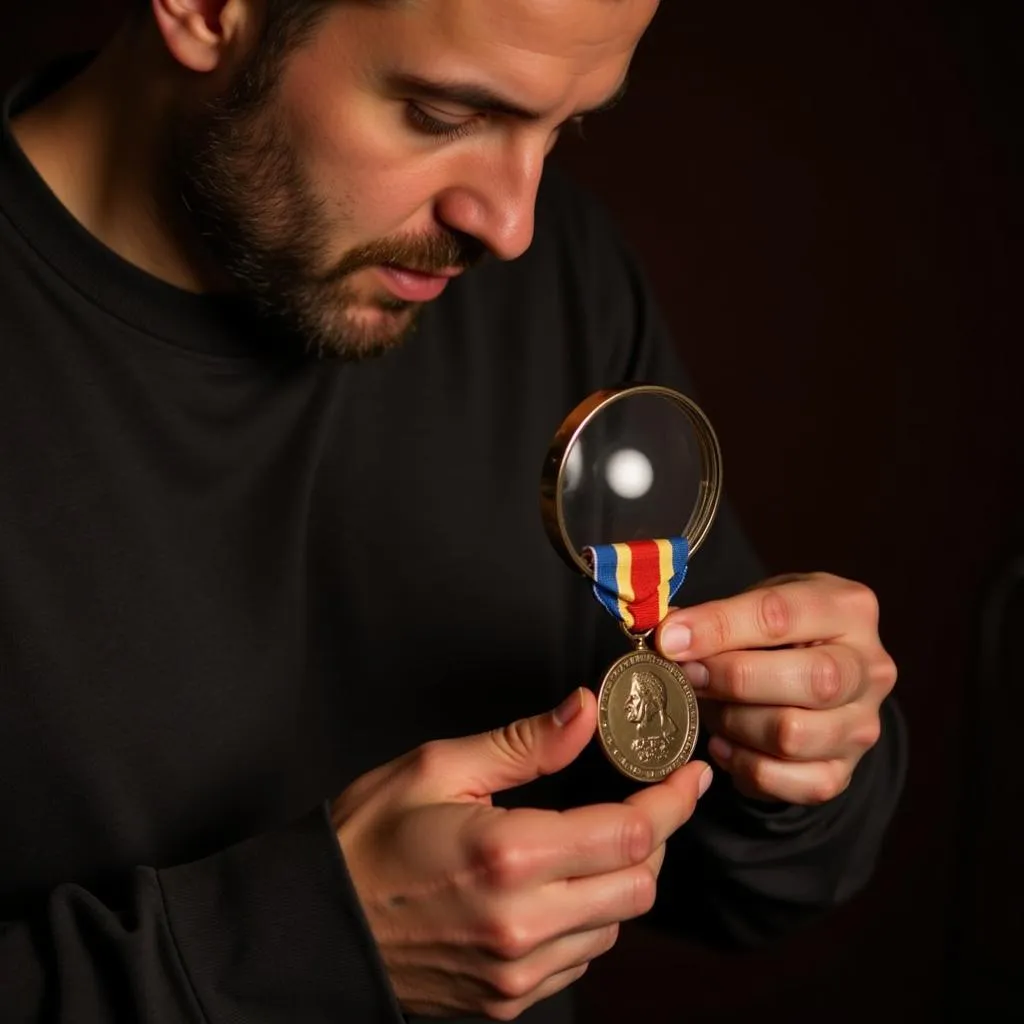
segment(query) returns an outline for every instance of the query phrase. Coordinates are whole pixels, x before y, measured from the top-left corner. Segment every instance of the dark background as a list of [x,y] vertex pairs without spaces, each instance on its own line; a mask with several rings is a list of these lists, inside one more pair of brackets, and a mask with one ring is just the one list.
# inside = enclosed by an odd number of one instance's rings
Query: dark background
[[[846,909],[772,950],[739,956],[707,954],[635,926],[583,985],[588,1021],[618,1021],[638,1012],[651,1020],[786,1021],[941,1020],[989,1008],[1000,1021],[1024,1010],[1021,836],[1024,671],[1009,639],[994,657],[981,640],[986,598],[1024,546],[1020,286],[1018,191],[1023,5],[915,0],[836,0],[815,4],[776,0],[666,0],[635,62],[628,99],[591,123],[584,143],[568,142],[558,156],[610,205],[652,276],[724,448],[728,487],[761,551],[774,570],[826,569],[869,582],[881,597],[884,639],[900,667],[899,695],[909,721],[913,760],[905,798],[872,887]],[[0,84],[5,85],[53,54],[100,43],[125,5],[124,0],[55,0],[25,4],[5,0],[0,31]]]

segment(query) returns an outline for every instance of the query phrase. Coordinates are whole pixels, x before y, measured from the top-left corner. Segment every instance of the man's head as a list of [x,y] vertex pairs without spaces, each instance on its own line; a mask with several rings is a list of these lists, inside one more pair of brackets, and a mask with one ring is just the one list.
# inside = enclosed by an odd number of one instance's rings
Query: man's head
[[625,713],[628,721],[639,724],[664,713],[667,705],[667,694],[665,684],[654,673],[646,671],[633,672],[630,688],[625,705]]
[[146,0],[182,87],[175,108],[171,162],[192,221],[229,275],[265,307],[295,325],[314,347],[353,356],[387,349],[409,331],[422,304],[438,295],[448,280],[489,253],[501,259],[515,259],[531,244],[535,200],[544,161],[564,125],[613,100],[621,90],[634,49],[659,0]]

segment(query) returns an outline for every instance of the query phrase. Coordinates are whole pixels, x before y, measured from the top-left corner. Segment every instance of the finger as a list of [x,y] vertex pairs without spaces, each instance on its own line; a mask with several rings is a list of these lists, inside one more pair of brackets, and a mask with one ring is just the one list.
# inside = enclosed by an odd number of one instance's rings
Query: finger
[[[621,922],[639,917],[648,912],[654,904],[656,889],[654,874],[646,864],[609,875],[555,883],[501,900],[491,900],[473,930],[478,936],[475,950],[464,950],[471,958],[472,976],[494,978],[497,967],[503,964],[529,963],[534,969],[521,976],[522,994],[543,980],[543,976],[562,969],[580,958],[588,958],[600,951],[594,944],[603,936],[611,943]],[[558,949],[573,951],[559,959],[550,953]]]
[[645,788],[629,796],[624,802],[628,806],[642,810],[653,825],[653,841],[651,850],[661,845],[682,825],[690,819],[700,798],[706,791],[712,780],[711,768],[704,762],[694,761],[678,769],[662,782]]
[[417,799],[479,799],[559,771],[575,760],[592,738],[597,722],[596,698],[591,691],[580,687],[554,711],[517,721],[507,726],[473,736],[429,743],[415,751],[413,783],[409,792]]
[[707,658],[700,662],[684,663],[683,670],[701,697],[713,700],[759,705],[774,705],[812,709],[840,707],[858,698],[869,683],[862,656],[854,648],[840,644],[825,644],[816,646],[775,650],[737,650]]
[[550,980],[585,965],[612,949],[619,935],[619,926],[614,924],[589,931],[573,933],[556,938],[523,956],[507,955],[492,956],[485,952],[479,969],[481,980],[490,990],[491,994],[506,1000],[517,1000],[529,998]]
[[801,762],[786,761],[722,741],[720,737],[714,737],[709,743],[709,752],[716,762],[732,776],[739,790],[747,796],[801,805],[819,805],[835,798],[843,793],[850,783],[854,763],[844,759],[825,761]]
[[877,742],[880,726],[877,713],[858,704],[822,711],[815,711],[798,708],[743,706],[732,704],[708,704],[702,709],[704,721],[709,731],[737,745],[784,760],[797,761],[822,761],[852,757],[863,753]]
[[518,896],[504,905],[506,913],[517,922],[517,934],[521,942],[523,955],[564,935],[591,931],[644,916],[653,908],[657,892],[657,876],[651,865],[646,861],[641,864],[604,875],[583,877],[551,883]]
[[603,875],[582,877],[549,883],[541,887],[509,895],[497,903],[503,920],[516,922],[514,927],[492,929],[497,936],[486,948],[494,955],[504,959],[522,959],[563,936],[594,931],[641,917],[652,909],[657,895],[657,877],[665,851],[662,846],[642,864]]
[[814,574],[805,578],[756,588],[732,597],[669,613],[657,629],[656,642],[662,653],[673,660],[698,660],[728,651],[750,648],[770,648],[800,643],[829,642],[849,636],[868,638],[877,631],[878,613],[877,600],[871,590],[861,584],[825,574]]
[[500,816],[481,816],[468,821],[466,837],[471,862],[487,877],[495,888],[511,890],[570,878],[601,875],[643,863],[657,846],[654,823],[643,809],[623,804],[601,804],[581,807],[561,812],[524,808],[514,809]]
[[485,1001],[481,1008],[485,1015],[496,1020],[513,1020],[537,1003],[549,998],[580,980],[586,972],[589,966],[588,962],[549,977],[526,996],[518,999],[507,999],[500,997]]
[[703,775],[711,769],[703,762],[694,762],[673,773],[667,780],[632,795],[621,804],[593,805],[559,812],[519,808],[500,816],[480,816],[469,820],[465,837],[471,861],[497,889],[513,890],[532,884],[605,874],[643,863],[692,813],[697,800],[711,781]]

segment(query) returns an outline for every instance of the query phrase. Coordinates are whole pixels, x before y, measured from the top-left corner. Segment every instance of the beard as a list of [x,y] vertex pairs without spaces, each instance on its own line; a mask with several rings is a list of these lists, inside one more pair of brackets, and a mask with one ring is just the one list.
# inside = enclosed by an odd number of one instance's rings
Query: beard
[[[352,216],[332,223],[326,215],[326,202],[314,193],[274,106],[274,85],[279,69],[263,59],[242,70],[228,90],[178,125],[172,140],[171,167],[191,225],[233,285],[253,301],[261,315],[276,321],[300,338],[306,349],[353,359],[378,355],[397,346],[414,330],[422,303],[407,302],[383,290],[372,295],[356,294],[349,282],[353,273],[371,266],[396,266],[428,273],[473,266],[486,254],[482,244],[470,236],[446,228],[429,235],[384,238],[349,250],[340,258],[330,256],[332,234]],[[359,200],[349,195],[344,204],[350,211]]]

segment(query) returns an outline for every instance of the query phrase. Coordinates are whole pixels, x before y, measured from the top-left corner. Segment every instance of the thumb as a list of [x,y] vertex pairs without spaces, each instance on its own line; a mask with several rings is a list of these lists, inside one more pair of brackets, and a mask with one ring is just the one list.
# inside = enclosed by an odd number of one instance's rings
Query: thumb
[[566,767],[582,752],[594,734],[597,722],[596,699],[590,690],[580,687],[552,712],[524,719],[486,733],[446,742],[450,747],[444,760],[450,764],[450,778],[458,784],[459,795],[478,798],[528,783],[541,776],[552,774]]

